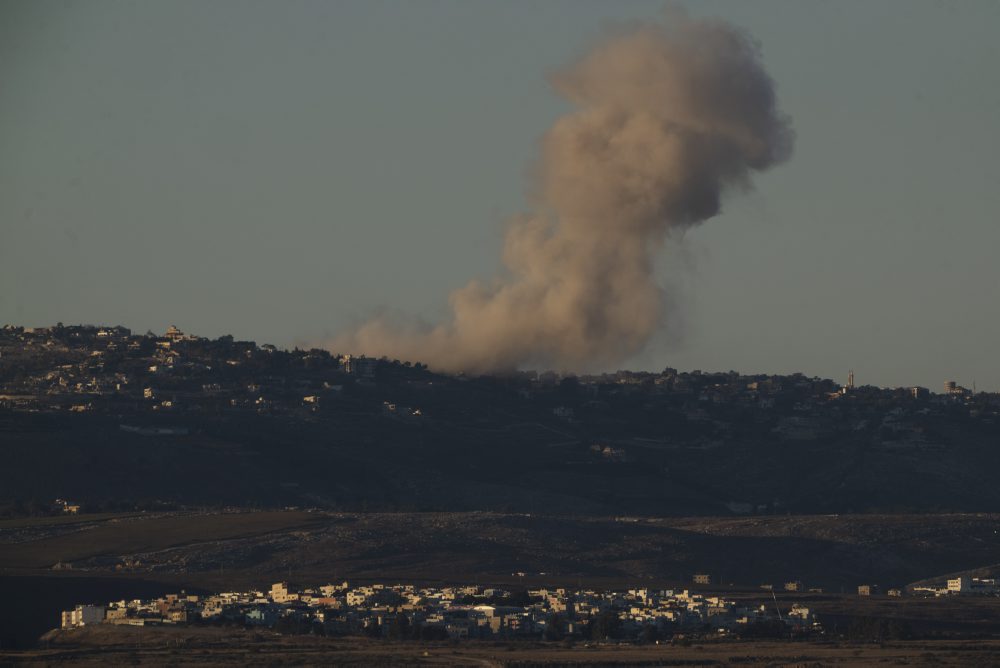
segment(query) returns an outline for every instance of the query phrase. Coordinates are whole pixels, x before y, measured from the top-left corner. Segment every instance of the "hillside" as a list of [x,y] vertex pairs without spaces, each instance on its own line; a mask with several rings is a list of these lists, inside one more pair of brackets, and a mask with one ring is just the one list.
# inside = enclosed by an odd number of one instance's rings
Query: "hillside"
[[419,363],[333,354],[323,350],[283,350],[230,337],[208,340],[172,329],[163,335],[134,335],[124,327],[60,326],[30,330],[11,326],[0,329],[0,445],[5,465],[0,470],[0,514],[38,513],[56,497],[83,504],[89,510],[235,505],[254,507],[301,506],[340,510],[466,511],[481,510],[571,514],[709,515],[862,512],[992,511],[1000,506],[1000,486],[996,485],[999,396],[950,386],[944,395],[917,388],[841,387],[832,381],[804,376],[664,371],[571,376],[535,372],[473,377],[434,374]]
[[15,521],[0,522],[0,569],[9,574],[58,573],[64,575],[117,575],[161,580],[165,578],[206,586],[220,578],[258,585],[275,578],[291,577],[308,582],[340,578],[490,582],[603,580],[622,584],[688,582],[694,572],[712,573],[717,581],[745,586],[800,580],[812,587],[852,591],[857,584],[872,583],[896,587],[941,573],[974,568],[994,561],[1000,547],[996,515],[930,515],[798,516],[759,518],[572,517],[501,513],[333,513],[292,511],[253,513],[167,513],[30,523]]

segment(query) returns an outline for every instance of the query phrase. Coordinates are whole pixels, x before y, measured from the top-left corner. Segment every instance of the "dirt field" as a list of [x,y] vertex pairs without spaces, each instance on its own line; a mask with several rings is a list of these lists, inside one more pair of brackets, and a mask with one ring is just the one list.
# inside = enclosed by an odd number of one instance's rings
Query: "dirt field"
[[830,642],[723,641],[699,643],[686,647],[667,645],[598,645],[579,643],[573,645],[533,642],[396,643],[358,639],[330,639],[310,637],[283,637],[274,633],[209,629],[141,629],[106,626],[49,634],[48,648],[23,652],[0,652],[0,665],[48,666],[53,665],[158,665],[187,666],[222,665],[334,665],[359,666],[451,665],[470,666],[734,666],[881,666],[892,665],[937,666],[1000,666],[1000,641],[917,641],[866,645]]

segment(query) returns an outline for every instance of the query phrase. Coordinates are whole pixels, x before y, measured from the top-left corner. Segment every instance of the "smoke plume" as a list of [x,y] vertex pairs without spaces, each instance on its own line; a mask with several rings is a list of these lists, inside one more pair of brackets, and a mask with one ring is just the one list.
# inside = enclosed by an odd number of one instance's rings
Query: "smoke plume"
[[490,282],[473,281],[450,295],[451,319],[435,326],[417,323],[401,324],[379,317],[332,342],[334,349],[425,362],[436,370],[482,372],[531,367],[576,370],[608,368],[639,352],[665,319],[664,295],[653,274],[657,255],[671,231],[681,231],[719,214],[721,194],[728,188],[749,188],[751,173],[779,163],[790,155],[793,137],[788,120],[777,108],[773,82],[762,66],[757,46],[747,34],[724,22],[671,14],[665,23],[642,23],[609,35],[581,59],[550,77],[553,88],[573,104],[574,111],[558,119],[543,137],[531,210],[510,221],[503,252],[504,274]]

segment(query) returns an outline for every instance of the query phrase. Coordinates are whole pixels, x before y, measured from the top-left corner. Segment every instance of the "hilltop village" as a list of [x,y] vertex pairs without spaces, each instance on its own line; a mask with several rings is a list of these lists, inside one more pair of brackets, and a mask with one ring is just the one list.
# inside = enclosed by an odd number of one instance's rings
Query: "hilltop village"
[[[7,326],[0,330],[0,430],[14,437],[9,480],[3,480],[16,513],[39,512],[57,497],[86,512],[114,502],[196,505],[245,504],[360,509],[483,509],[656,514],[830,512],[991,509],[1000,496],[991,474],[1000,394],[973,391],[947,381],[937,393],[921,387],[881,388],[814,377],[673,370],[573,376],[546,372],[519,372],[490,376],[442,375],[419,363],[310,349],[284,350],[226,336],[207,340],[172,327],[163,333],[136,334],[123,326],[60,325],[38,328]],[[73,472],[86,465],[98,484],[75,485]],[[246,471],[242,480],[208,474],[222,465]],[[27,464],[44,453],[47,475],[34,478]]]
[[352,587],[348,582],[295,591],[282,581],[266,591],[227,592],[209,596],[178,594],[151,600],[118,601],[103,605],[80,605],[62,613],[62,629],[98,624],[135,625],[232,624],[325,635],[365,635],[392,639],[539,638],[558,640],[568,637],[596,639],[623,638],[649,641],[672,637],[675,633],[750,634],[763,632],[794,633],[801,635],[823,631],[806,606],[794,605],[784,611],[766,605],[744,606],[723,598],[687,591],[636,589],[613,591],[541,589],[518,592],[474,586],[440,588],[377,584]]
[[[226,336],[213,340],[186,334],[173,325],[163,334],[136,335],[123,326],[59,326],[39,328],[6,326],[0,330],[0,407],[25,411],[109,412],[119,410],[183,414],[231,411],[302,415],[321,412],[323,405],[342,396],[346,386],[372,387],[377,383],[402,383],[411,388],[430,389],[434,383],[465,382],[470,379],[432,374],[422,363],[333,353],[319,349],[287,351]],[[672,399],[684,407],[684,415],[694,422],[714,419],[712,407],[728,405],[774,412],[780,416],[772,431],[778,438],[808,440],[829,427],[813,412],[825,404],[835,415],[848,404],[887,407],[876,427],[897,446],[916,445],[933,439],[913,416],[954,413],[956,405],[969,417],[991,419],[1000,414],[1000,393],[975,393],[948,380],[939,394],[922,387],[882,388],[854,385],[853,371],[845,385],[814,377],[676,371],[669,368],[659,373],[622,371],[592,376],[561,376],[553,372],[511,372],[501,380],[521,398],[546,399],[554,416],[571,423],[578,412],[601,411],[605,397],[642,394]],[[396,405],[389,396],[378,408],[388,416],[399,418],[421,417],[420,408]],[[857,430],[875,426],[864,422],[850,425]]]

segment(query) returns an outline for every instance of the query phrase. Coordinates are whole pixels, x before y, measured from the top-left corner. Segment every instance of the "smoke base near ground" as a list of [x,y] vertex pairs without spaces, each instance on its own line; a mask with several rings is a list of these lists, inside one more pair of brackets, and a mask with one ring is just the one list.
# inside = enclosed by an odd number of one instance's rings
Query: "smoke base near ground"
[[762,65],[758,46],[744,31],[722,21],[669,13],[664,21],[640,23],[610,31],[587,54],[550,77],[554,90],[573,104],[573,110],[556,121],[542,139],[530,209],[509,221],[503,252],[504,273],[489,281],[474,280],[450,295],[451,318],[437,325],[377,317],[335,338],[327,346],[338,351],[419,361],[441,371],[491,372],[530,368],[582,371],[612,367],[641,351],[671,315],[663,289],[654,278],[657,256],[669,236],[718,215],[726,190],[750,188],[752,174],[784,161],[790,154],[794,138],[788,118],[778,110],[774,84]]

